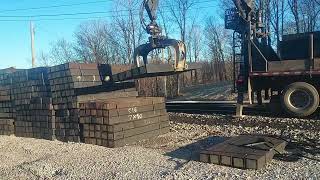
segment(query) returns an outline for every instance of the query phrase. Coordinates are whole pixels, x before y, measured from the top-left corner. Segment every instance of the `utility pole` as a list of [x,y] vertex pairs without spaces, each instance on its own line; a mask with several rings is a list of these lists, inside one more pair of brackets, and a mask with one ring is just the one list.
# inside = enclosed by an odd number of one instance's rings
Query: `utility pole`
[[31,42],[31,47],[32,63],[32,68],[36,67],[35,66],[35,59],[36,61],[35,57],[35,53],[34,40],[34,36],[35,32],[34,29],[34,25],[32,21],[30,21],[30,26]]

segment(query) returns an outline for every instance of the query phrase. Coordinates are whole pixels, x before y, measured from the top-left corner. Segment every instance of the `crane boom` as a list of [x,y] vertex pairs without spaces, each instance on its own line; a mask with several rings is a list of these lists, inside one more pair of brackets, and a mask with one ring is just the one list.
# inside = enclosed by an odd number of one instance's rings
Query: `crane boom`
[[234,3],[236,7],[240,13],[241,16],[244,17],[253,9],[254,9],[254,4],[253,0],[233,0]]
[[144,0],[148,2],[146,3],[145,4],[145,8],[147,11],[148,15],[150,19],[150,20],[155,21],[157,17],[156,15],[159,4],[159,1],[157,0]]

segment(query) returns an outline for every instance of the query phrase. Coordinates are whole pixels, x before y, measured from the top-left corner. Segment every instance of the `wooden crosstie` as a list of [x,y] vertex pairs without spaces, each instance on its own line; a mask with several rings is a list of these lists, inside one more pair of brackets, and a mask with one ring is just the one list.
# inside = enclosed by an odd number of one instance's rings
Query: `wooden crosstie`
[[274,155],[280,153],[284,152],[287,143],[285,141],[270,137],[258,135],[242,135],[237,137],[233,137],[219,144],[213,146],[205,150],[200,153],[200,161],[202,162],[233,167],[237,168],[246,169],[260,169],[264,167],[269,162],[273,159]]

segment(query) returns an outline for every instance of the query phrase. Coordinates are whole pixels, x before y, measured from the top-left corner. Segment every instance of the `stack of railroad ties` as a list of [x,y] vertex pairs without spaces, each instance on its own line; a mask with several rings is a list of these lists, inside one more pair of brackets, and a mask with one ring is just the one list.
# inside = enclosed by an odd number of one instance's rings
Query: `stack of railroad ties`
[[54,113],[52,105],[51,92],[48,80],[48,68],[37,68],[33,69],[23,70],[18,70],[12,73],[11,76],[12,83],[11,88],[11,95],[13,106],[15,109],[16,118],[15,121],[15,135],[19,137],[26,137],[44,139],[52,140],[54,136],[54,120]]
[[134,97],[132,98],[112,99],[100,101],[80,103],[80,124],[82,125],[84,138],[84,142],[109,147],[117,147],[132,143],[139,140],[156,136],[167,133],[169,130],[169,126],[168,115],[166,114],[165,105],[163,98],[152,98]]
[[11,80],[9,77],[9,73],[12,71],[9,69],[5,70],[1,70],[0,73],[0,135],[10,135],[14,134],[14,108],[12,107],[12,103],[10,93],[11,84]]
[[104,82],[105,77],[112,75],[110,66],[106,65],[90,64],[69,63],[48,68],[37,68],[25,70],[14,70],[14,72],[5,72],[0,75],[0,133],[4,135],[10,135],[14,134],[20,137],[27,137],[52,140],[55,139],[66,142],[82,142],[109,147],[118,147],[133,143],[137,141],[167,133],[169,130],[169,119],[165,107],[164,98],[156,97],[139,97],[133,82],[118,83]]

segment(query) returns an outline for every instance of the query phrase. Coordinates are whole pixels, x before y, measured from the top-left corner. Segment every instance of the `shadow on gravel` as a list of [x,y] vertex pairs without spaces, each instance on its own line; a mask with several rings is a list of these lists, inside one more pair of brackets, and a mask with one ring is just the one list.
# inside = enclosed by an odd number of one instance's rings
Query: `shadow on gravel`
[[287,162],[295,162],[303,158],[320,162],[320,159],[315,157],[320,155],[320,143],[318,139],[317,140],[311,139],[305,139],[304,141],[298,140],[290,139],[290,141],[287,141],[288,145],[286,147],[287,154],[277,155],[276,154],[275,159]]
[[[212,136],[204,139],[202,139],[196,142],[183,147],[181,147],[175,150],[164,154],[165,155],[170,157],[172,157],[168,160],[173,161],[178,165],[175,167],[175,171],[179,169],[185,164],[192,160],[193,161],[199,161],[199,155],[201,151],[208,148],[212,146],[220,143],[228,139],[229,138],[216,136]],[[182,163],[178,160],[182,160],[180,159],[187,160],[185,163]]]

